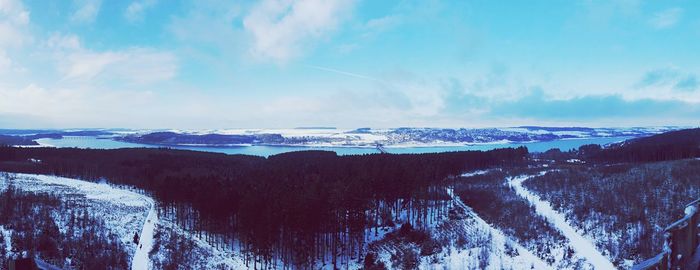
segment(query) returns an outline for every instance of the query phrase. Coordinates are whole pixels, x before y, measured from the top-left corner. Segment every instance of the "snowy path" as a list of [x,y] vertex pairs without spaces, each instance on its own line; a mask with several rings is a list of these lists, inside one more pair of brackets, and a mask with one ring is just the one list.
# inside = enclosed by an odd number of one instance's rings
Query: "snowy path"
[[[505,244],[508,238],[503,232],[493,227],[480,217],[456,195],[454,194],[454,190],[448,188],[447,192],[457,207],[464,209],[466,214],[471,217],[479,224],[490,231],[492,238],[491,245],[494,247],[503,247]],[[519,262],[514,262],[514,265],[509,266],[512,269],[554,269],[543,261],[529,250],[516,242],[517,241],[511,241],[513,246],[518,252],[520,258]],[[496,258],[492,258],[487,269],[499,269],[504,268],[500,261]],[[497,248],[493,248],[493,250],[497,250]],[[450,264],[454,266],[454,262]]]
[[134,270],[145,270],[150,269],[149,265],[150,263],[149,256],[149,252],[152,250],[155,225],[158,221],[158,217],[155,208],[155,203],[151,198],[144,196],[149,202],[151,206],[149,210],[141,232],[140,234],[139,245],[136,249],[132,262],[131,269]]
[[573,249],[582,257],[586,259],[589,263],[593,265],[596,270],[611,269],[616,269],[609,259],[604,256],[597,250],[595,246],[590,240],[585,238],[580,234],[570,225],[567,222],[564,215],[554,210],[549,203],[540,199],[539,197],[523,187],[522,183],[533,176],[518,176],[510,179],[509,183],[515,190],[518,195],[528,200],[535,208],[537,213],[546,218],[554,227],[558,228],[563,235],[568,238]]

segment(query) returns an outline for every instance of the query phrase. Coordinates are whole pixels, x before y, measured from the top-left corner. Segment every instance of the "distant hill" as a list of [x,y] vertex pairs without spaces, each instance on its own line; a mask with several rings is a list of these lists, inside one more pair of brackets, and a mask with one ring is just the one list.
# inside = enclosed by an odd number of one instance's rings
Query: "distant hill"
[[184,134],[172,132],[155,132],[142,135],[131,135],[115,139],[122,141],[137,143],[160,145],[196,145],[221,146],[258,143],[262,142],[267,143],[281,143],[283,140],[282,135],[276,134],[235,135],[213,134],[205,134],[201,135],[193,134]]
[[602,161],[625,162],[645,162],[682,159],[700,157],[700,128],[688,129],[673,131],[647,137],[633,139],[614,145],[602,150],[596,154],[592,155],[592,159]]
[[38,130],[24,130],[4,129],[0,129],[0,145],[12,145],[25,146],[40,145],[35,140],[44,138],[59,139],[63,138],[65,136],[99,136],[112,135],[112,133],[110,132],[98,130],[88,130],[66,131]]
[[0,135],[0,145],[37,145],[39,144],[31,139],[19,136]]

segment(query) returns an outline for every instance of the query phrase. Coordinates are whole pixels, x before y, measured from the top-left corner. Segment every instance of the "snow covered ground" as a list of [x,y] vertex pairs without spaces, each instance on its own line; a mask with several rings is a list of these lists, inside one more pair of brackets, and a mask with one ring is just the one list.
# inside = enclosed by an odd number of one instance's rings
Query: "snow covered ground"
[[[23,190],[53,193],[63,198],[84,202],[90,213],[103,219],[108,228],[119,237],[128,249],[128,253],[133,256],[132,269],[151,269],[155,266],[148,256],[154,245],[154,234],[158,227],[172,236],[177,235],[185,238],[194,243],[193,252],[198,259],[192,267],[206,269],[220,268],[229,269],[246,269],[240,253],[229,249],[217,249],[202,239],[179,228],[175,222],[158,218],[155,202],[150,197],[133,191],[116,188],[104,183],[95,183],[62,177],[26,174],[16,174],[15,186]],[[452,189],[447,187],[446,191],[452,202],[452,207],[460,210],[466,217],[462,219],[443,219],[429,227],[434,237],[446,236],[450,237],[459,234],[466,235],[469,240],[480,237],[488,240],[482,244],[461,249],[453,242],[438,253],[421,258],[420,269],[467,269],[480,268],[480,261],[487,257],[485,269],[554,269],[527,249],[482,219],[454,193]],[[523,187],[522,183],[531,176],[520,176],[509,179],[509,183],[520,196],[526,199],[535,207],[536,211],[562,232],[569,240],[578,257],[583,258],[596,269],[615,269],[610,260],[597,251],[593,242],[583,236],[567,223],[564,215],[555,211],[550,205]],[[390,267],[391,247],[378,254],[379,258]],[[162,260],[167,251],[161,248],[154,256],[154,260]],[[59,229],[66,222],[59,212],[55,216]],[[139,232],[140,239],[138,247],[132,243],[134,232]],[[488,170],[465,173],[464,177],[488,173]],[[9,241],[10,231],[0,227],[0,233]],[[446,227],[449,231],[440,231]]]
[[203,239],[200,238],[195,234],[186,231],[181,228],[173,221],[161,218],[156,224],[157,230],[160,230],[160,236],[161,245],[151,259],[155,261],[164,262],[169,256],[171,252],[184,252],[181,250],[169,250],[163,245],[175,237],[181,237],[192,243],[191,250],[187,251],[191,255],[189,268],[194,269],[247,269],[240,252],[226,248],[217,249]]
[[501,170],[499,169],[488,169],[486,170],[478,170],[470,172],[467,172],[460,175],[462,177],[472,177],[474,176],[486,174],[491,172],[495,170]]
[[[418,267],[420,269],[555,269],[530,251],[506,235],[500,230],[493,227],[480,217],[455,194],[451,188],[446,188],[446,192],[451,199],[449,218],[442,219],[428,227],[431,238],[435,241],[444,245],[438,253],[420,256]],[[389,269],[400,269],[402,265],[395,265],[393,257],[397,254],[403,254],[405,250],[410,249],[420,252],[422,248],[412,243],[401,242],[396,240],[379,239],[369,245],[369,251],[376,252],[379,260]],[[489,173],[492,170],[481,170],[464,173],[466,177]]]
[[[46,192],[58,195],[62,198],[78,199],[84,198],[91,214],[104,220],[106,227],[111,229],[129,249],[129,255],[133,254],[131,266],[135,270],[153,269],[153,262],[149,255],[153,247],[155,230],[159,227],[193,241],[195,245],[193,249],[199,259],[193,267],[195,269],[246,269],[245,265],[239,255],[229,250],[219,250],[213,247],[205,241],[179,228],[174,222],[159,219],[154,200],[147,196],[133,191],[117,188],[104,183],[100,184],[96,183],[61,177],[43,175],[21,174],[16,174],[15,186],[23,190],[31,191]],[[139,246],[133,244],[134,232],[139,232]],[[57,212],[57,224],[66,224],[59,216],[65,216]],[[0,233],[5,233],[4,229],[0,227]]]
[[586,238],[568,223],[564,215],[554,210],[549,203],[540,199],[541,198],[523,187],[522,183],[533,176],[523,175],[509,179],[509,183],[514,189],[518,195],[528,200],[535,208],[538,214],[544,217],[570,241],[570,244],[578,255],[586,259],[596,270],[605,269],[616,269],[609,259],[601,254],[591,240]]
[[[476,214],[471,208],[464,204],[460,198],[454,194],[453,190],[448,189],[448,194],[452,199],[456,206],[466,211],[467,215],[474,220],[477,226],[488,231],[491,236],[491,253],[489,263],[487,269],[554,269],[544,262],[527,249],[505,235],[504,233],[490,225]],[[470,258],[469,253],[461,252],[450,254],[445,261],[444,265],[451,269],[466,269],[474,258]],[[506,246],[513,248],[517,251],[517,256],[510,256],[506,254]],[[429,268],[434,269],[438,269],[443,268],[438,264],[434,264]]]
[[[539,246],[526,247],[500,229],[493,226],[483,219],[457,196],[452,188],[446,188],[446,192],[451,199],[450,214],[449,219],[440,220],[436,225],[430,227],[429,233],[433,240],[443,245],[437,254],[421,255],[419,259],[419,269],[577,269],[609,269],[607,268],[598,268],[587,262],[583,254],[572,254],[566,259],[569,246],[549,247],[552,261],[549,263],[534,253]],[[411,243],[402,242],[395,239],[378,239],[370,245],[370,251],[376,252],[379,260],[390,269],[401,269],[401,264],[397,265],[395,255],[400,254],[406,254],[406,250],[412,249],[416,252],[422,252],[421,246]],[[479,170],[463,173],[463,177],[468,177],[490,173],[494,170]]]
[[[93,216],[98,217],[105,223],[105,227],[120,238],[130,255],[134,255],[134,269],[148,269],[148,253],[150,249],[148,238],[149,231],[152,240],[152,226],[157,220],[153,206],[153,200],[149,197],[133,191],[116,188],[105,183],[95,183],[74,179],[54,176],[27,174],[15,174],[14,186],[19,189],[27,191],[44,192],[56,195],[63,200],[69,200],[82,206]],[[65,233],[65,226],[69,217],[64,213],[54,213],[54,219],[60,230]],[[133,241],[134,232],[140,232],[143,245],[142,250],[138,250]]]

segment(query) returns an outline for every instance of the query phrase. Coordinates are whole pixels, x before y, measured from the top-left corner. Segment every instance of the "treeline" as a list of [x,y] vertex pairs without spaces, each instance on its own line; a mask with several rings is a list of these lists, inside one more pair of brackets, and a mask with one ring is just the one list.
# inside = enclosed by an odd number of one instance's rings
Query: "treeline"
[[243,135],[213,134],[204,134],[200,135],[196,134],[184,134],[172,132],[154,132],[152,133],[137,135],[130,135],[114,138],[117,140],[136,143],[163,145],[195,144],[212,145],[252,144],[256,143],[279,144],[284,142],[286,139],[279,134],[265,134]]
[[657,135],[630,140],[624,142],[607,148],[589,155],[589,159],[596,161],[613,162],[649,162],[684,159],[700,157],[700,128],[696,128],[669,132]]
[[[427,212],[428,200],[440,200],[431,187],[442,183],[447,177],[464,171],[506,165],[524,164],[527,154],[527,148],[425,154],[338,156],[334,152],[310,151],[287,153],[265,158],[261,157],[163,149],[117,149],[113,150],[37,148],[18,148],[0,147],[0,170],[29,173],[52,174],[89,180],[108,179],[114,183],[134,186],[150,192],[159,200],[161,214],[175,217],[182,227],[199,235],[218,246],[226,246],[252,256],[251,263],[275,263],[281,261],[288,265],[310,265],[326,260],[328,254],[346,254],[350,256],[361,256],[365,230],[385,223],[398,208],[408,208],[414,213]],[[336,256],[331,256],[329,263],[338,264]]]
[[[0,175],[0,184],[7,184],[6,188],[0,192],[0,225],[11,234],[0,233],[0,269],[6,267],[10,260],[21,258],[25,255],[31,258],[36,256],[47,262],[65,269],[128,269],[128,255],[120,240],[116,235],[108,233],[103,223],[99,219],[92,216],[85,210],[81,211],[73,211],[72,207],[67,205],[58,198],[50,194],[22,191],[14,187],[11,177],[7,175]],[[65,219],[65,223],[55,221],[56,213],[60,213],[61,218]],[[6,247],[5,242],[11,242],[10,249]]]
[[595,144],[584,145],[576,149],[569,150],[564,152],[557,148],[551,149],[542,153],[533,153],[532,156],[537,159],[551,160],[561,163],[566,163],[574,159],[598,163],[653,162],[684,159],[700,157],[700,129],[686,129],[645,137],[632,139],[602,147],[601,145]]
[[30,138],[26,138],[21,136],[1,135],[0,136],[0,145],[38,145],[38,143],[34,141]]

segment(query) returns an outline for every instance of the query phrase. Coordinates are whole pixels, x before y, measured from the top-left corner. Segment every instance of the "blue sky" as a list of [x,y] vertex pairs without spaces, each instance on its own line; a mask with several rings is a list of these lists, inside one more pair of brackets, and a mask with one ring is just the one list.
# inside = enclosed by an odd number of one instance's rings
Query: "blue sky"
[[313,126],[368,127],[422,126],[433,127],[468,127],[524,125],[593,126],[699,125],[700,115],[700,4],[696,1],[469,1],[267,0],[251,2],[227,1],[135,0],[131,1],[83,0],[0,0],[0,128],[74,127],[181,128],[251,128]]

